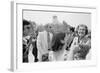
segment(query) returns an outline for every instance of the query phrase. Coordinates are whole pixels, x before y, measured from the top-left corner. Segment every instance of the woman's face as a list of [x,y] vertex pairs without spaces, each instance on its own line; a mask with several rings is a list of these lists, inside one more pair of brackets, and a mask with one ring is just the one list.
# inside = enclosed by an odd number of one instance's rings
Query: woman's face
[[85,36],[86,30],[84,26],[79,26],[78,31],[78,35],[81,37]]
[[27,35],[31,32],[32,32],[32,28],[31,25],[28,25],[24,26],[24,34]]

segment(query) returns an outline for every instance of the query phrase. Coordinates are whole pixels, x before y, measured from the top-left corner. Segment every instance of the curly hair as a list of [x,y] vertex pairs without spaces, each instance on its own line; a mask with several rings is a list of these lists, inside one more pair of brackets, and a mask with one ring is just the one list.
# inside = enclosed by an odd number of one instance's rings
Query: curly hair
[[88,27],[84,24],[79,24],[76,29],[76,33],[78,36],[78,31],[80,26],[85,27],[85,35],[89,34],[88,33]]

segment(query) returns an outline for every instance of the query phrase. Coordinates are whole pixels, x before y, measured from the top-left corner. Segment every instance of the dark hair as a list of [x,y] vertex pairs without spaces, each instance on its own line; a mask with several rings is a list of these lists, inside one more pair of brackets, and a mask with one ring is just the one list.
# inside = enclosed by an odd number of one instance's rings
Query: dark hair
[[30,22],[24,19],[23,22],[23,30],[24,32],[24,27],[25,25],[29,25],[30,23]]
[[61,43],[61,40],[64,40],[65,34],[63,33],[57,33],[59,34],[55,34],[53,37],[52,42],[52,51],[56,52],[57,51],[61,50],[63,45],[63,43]]
[[70,31],[73,32],[75,31],[75,28],[74,27],[70,27]]
[[84,26],[85,28],[85,35],[89,34],[88,33],[88,28],[85,24],[81,24],[77,26],[76,31],[77,36],[78,35],[78,31],[80,26]]

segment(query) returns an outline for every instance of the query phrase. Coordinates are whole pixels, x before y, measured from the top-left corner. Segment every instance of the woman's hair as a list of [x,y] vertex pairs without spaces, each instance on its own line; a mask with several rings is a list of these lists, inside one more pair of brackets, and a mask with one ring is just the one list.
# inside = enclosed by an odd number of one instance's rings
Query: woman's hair
[[64,40],[65,34],[63,33],[59,33],[55,35],[54,34],[52,41],[52,51],[56,52],[57,51],[61,50],[63,45],[64,44],[60,41],[63,40]]
[[25,26],[30,24],[30,22],[24,19],[23,22],[23,32],[24,30],[24,26]]
[[70,27],[70,32],[74,32],[75,30],[75,28],[74,27]]
[[88,33],[88,27],[84,24],[79,24],[76,29],[76,33],[78,36],[78,31],[80,26],[84,27],[85,29],[85,35],[89,34]]

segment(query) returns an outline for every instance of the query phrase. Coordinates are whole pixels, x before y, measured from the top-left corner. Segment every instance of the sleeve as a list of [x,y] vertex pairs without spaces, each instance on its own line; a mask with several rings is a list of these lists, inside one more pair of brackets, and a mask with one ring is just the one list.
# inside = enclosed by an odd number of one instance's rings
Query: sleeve
[[67,58],[67,60],[73,60],[74,54],[74,50],[73,52],[74,49],[77,45],[78,38],[76,37],[75,37],[71,45],[70,50],[68,53]]
[[41,34],[39,33],[37,37],[37,43],[38,55],[38,56],[39,61],[41,59],[42,49],[42,45],[41,38]]
[[73,60],[74,55],[73,51],[69,51],[69,52],[67,56],[67,60]]
[[53,35],[54,34],[50,33],[50,38],[49,49],[53,48],[52,47],[52,43]]
[[76,36],[73,40],[72,44],[71,45],[70,50],[73,50],[78,44],[78,38]]
[[40,33],[37,37],[37,46],[38,50],[41,50],[41,42]]

